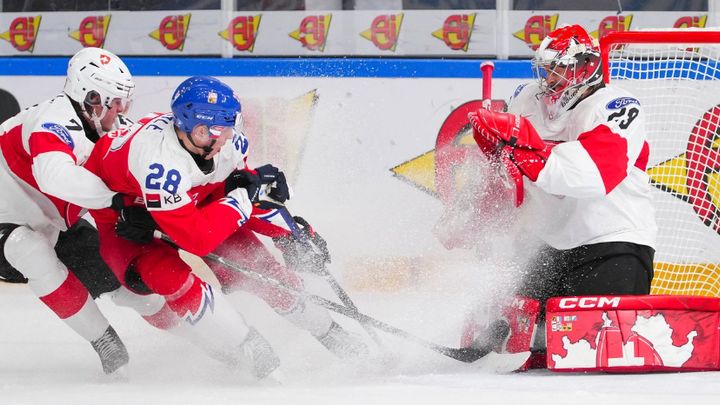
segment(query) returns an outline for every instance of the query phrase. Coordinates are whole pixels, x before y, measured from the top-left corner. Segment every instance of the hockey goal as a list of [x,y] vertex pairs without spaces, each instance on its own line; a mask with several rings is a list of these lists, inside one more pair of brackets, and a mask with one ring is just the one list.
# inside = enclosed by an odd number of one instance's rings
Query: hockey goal
[[647,168],[652,184],[659,229],[652,293],[714,296],[720,298],[720,31],[698,30],[670,30],[666,31],[637,31],[612,33],[601,39],[605,81],[627,89],[638,98],[646,113],[647,130],[651,153]]

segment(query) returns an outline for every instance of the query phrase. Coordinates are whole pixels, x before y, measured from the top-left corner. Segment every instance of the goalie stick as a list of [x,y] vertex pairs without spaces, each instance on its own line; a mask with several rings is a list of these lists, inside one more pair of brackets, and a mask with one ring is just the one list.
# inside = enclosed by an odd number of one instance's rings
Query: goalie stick
[[[211,253],[203,257],[229,269],[240,273],[257,281],[266,283],[301,298],[366,325],[371,326],[381,331],[398,336],[446,356],[465,363],[472,363],[486,356],[492,352],[493,347],[471,348],[452,348],[427,341],[404,330],[393,326],[362,313],[355,309],[350,308],[314,294],[310,294],[283,283],[275,279],[247,269],[216,254]],[[177,248],[176,244],[169,237],[155,230],[156,237]]]

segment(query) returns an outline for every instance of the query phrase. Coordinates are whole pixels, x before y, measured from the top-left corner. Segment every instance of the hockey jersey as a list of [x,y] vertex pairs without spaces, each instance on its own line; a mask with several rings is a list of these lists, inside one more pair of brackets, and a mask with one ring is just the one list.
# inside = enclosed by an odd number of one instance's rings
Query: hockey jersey
[[95,145],[86,135],[80,118],[65,94],[60,95],[22,111],[0,125],[0,221],[27,225],[38,231],[47,231],[49,236],[57,230],[64,230],[80,217],[80,207],[97,209],[110,206],[114,194],[99,178],[82,167]]
[[[234,197],[224,197],[224,181],[234,170],[246,168],[246,160],[249,144],[244,134],[235,132],[232,139],[227,142],[213,158],[213,167],[209,173],[204,173],[198,166],[189,152],[182,146],[174,128],[172,114],[153,114],[143,118],[129,128],[109,133],[98,142],[86,166],[100,177],[113,190],[135,198],[145,205],[160,229],[177,243],[182,249],[201,256],[207,254],[241,226],[247,220]],[[114,223],[117,218],[117,212],[107,209],[92,213],[97,222]],[[199,204],[212,194],[220,196],[207,203]]]
[[542,240],[556,249],[569,249],[588,244],[622,241],[655,247],[657,229],[654,210],[651,200],[649,178],[645,171],[649,155],[649,145],[646,139],[643,109],[639,101],[626,91],[610,86],[599,89],[565,114],[551,120],[543,102],[538,96],[540,90],[537,83],[529,83],[518,88],[510,101],[509,112],[526,117],[545,140],[560,142],[553,150],[535,182],[524,179],[529,201],[529,208],[542,223],[533,226]]

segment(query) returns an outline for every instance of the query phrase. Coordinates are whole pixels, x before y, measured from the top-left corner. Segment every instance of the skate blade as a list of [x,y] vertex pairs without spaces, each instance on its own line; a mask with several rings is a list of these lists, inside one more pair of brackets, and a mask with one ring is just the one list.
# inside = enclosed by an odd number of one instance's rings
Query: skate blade
[[513,353],[500,353],[492,352],[475,362],[474,365],[480,369],[501,374],[510,373],[518,370],[525,364],[531,355],[530,350],[525,352]]

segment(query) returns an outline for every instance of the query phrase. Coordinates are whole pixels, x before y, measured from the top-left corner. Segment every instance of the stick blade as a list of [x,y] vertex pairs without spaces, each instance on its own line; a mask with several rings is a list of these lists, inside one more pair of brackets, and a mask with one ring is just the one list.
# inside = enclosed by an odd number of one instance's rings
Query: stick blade
[[522,368],[530,357],[532,352],[528,351],[515,353],[497,353],[492,351],[475,362],[473,366],[486,371],[502,374],[510,373],[518,370]]

